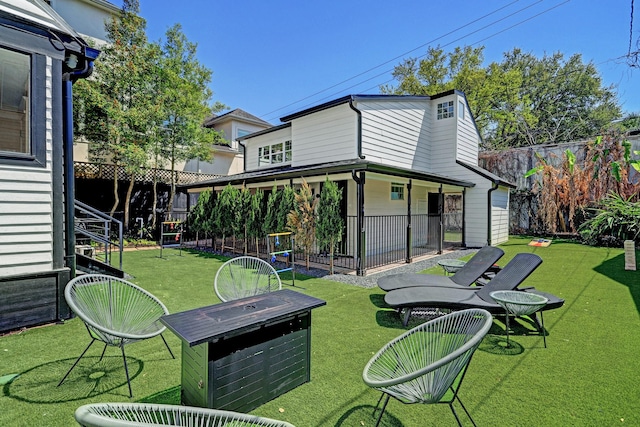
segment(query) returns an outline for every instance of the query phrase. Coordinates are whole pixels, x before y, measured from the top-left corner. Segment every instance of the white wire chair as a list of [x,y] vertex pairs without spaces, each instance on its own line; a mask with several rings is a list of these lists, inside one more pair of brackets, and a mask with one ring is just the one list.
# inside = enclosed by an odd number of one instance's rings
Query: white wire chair
[[273,266],[261,259],[249,256],[240,256],[232,259],[224,263],[219,269],[216,274],[214,282],[214,290],[219,299],[223,302],[261,294],[282,289],[282,284],[280,278]]
[[145,290],[123,279],[101,274],[86,274],[73,279],[65,286],[65,298],[70,308],[84,323],[92,340],[59,383],[61,385],[91,346],[96,341],[100,341],[105,344],[100,360],[104,357],[107,346],[119,347],[122,354],[130,397],[133,397],[124,348],[125,345],[160,335],[171,356],[175,358],[162,333],[166,328],[159,321],[160,317],[169,313],[165,305],[154,296]]
[[75,419],[81,425],[87,427],[120,427],[128,426],[132,427],[153,426],[222,427],[295,427],[289,423],[245,414],[228,411],[195,407],[172,405],[136,403],[100,403],[83,405],[75,411]]
[[[374,410],[374,415],[384,397],[385,399],[376,426],[380,423],[390,396],[406,404],[419,403],[426,404],[447,403],[459,424],[461,423],[453,405],[454,399],[458,401],[473,424],[473,420],[459,398],[458,391],[472,356],[491,326],[493,318],[488,311],[480,309],[468,309],[451,313],[422,324],[408,331],[385,345],[366,365],[363,372],[364,382],[369,386],[383,392]],[[445,396],[450,389],[450,394]]]

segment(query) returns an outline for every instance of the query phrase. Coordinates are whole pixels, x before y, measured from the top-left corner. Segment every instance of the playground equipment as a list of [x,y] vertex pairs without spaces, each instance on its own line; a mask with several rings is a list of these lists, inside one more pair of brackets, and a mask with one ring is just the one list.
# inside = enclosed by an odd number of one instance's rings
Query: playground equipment
[[160,258],[162,258],[163,248],[173,248],[178,247],[180,250],[180,254],[181,256],[182,240],[183,233],[182,226],[182,221],[163,221],[161,228],[160,251]]
[[280,256],[285,258],[286,268],[275,270],[278,274],[282,272],[291,271],[292,277],[292,286],[295,286],[295,255],[294,253],[295,249],[293,233],[291,232],[282,232],[278,233],[273,233],[267,234],[267,250],[269,254],[271,264],[273,264],[277,261],[277,257]]

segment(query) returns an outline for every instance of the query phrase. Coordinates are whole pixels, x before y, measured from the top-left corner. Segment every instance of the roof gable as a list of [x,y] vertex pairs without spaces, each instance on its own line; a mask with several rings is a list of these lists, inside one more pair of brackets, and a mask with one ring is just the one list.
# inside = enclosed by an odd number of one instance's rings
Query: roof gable
[[238,108],[226,113],[219,115],[214,115],[204,121],[204,127],[213,127],[218,124],[228,121],[235,120],[241,122],[249,123],[261,126],[270,127],[272,126],[272,124],[263,120],[258,117],[251,114],[241,109]]

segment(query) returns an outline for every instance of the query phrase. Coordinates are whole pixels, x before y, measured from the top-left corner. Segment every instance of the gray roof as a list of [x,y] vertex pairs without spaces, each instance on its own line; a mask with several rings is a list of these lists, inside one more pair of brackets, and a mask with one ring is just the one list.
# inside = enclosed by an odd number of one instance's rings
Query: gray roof
[[221,177],[206,181],[180,186],[181,189],[197,188],[211,186],[222,186],[228,184],[234,184],[269,182],[275,180],[292,179],[304,177],[318,176],[356,171],[366,171],[398,177],[427,181],[464,187],[474,187],[474,183],[436,174],[422,172],[385,165],[361,159],[317,164],[297,167],[285,166],[262,169]]
[[493,182],[498,185],[506,186],[512,188],[518,188],[515,184],[505,180],[497,175],[494,174],[489,171],[478,166],[462,162],[457,160],[456,163],[464,167]]
[[214,115],[206,119],[204,123],[204,127],[212,127],[216,124],[226,120],[233,119],[237,120],[251,123],[268,127],[274,126],[272,124],[263,120],[258,117],[251,114],[241,109],[238,108],[226,113],[219,115]]

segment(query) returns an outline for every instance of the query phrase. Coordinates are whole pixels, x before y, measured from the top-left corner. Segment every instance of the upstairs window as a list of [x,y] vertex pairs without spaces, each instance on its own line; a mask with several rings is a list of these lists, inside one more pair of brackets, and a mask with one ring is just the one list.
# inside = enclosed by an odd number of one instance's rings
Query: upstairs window
[[31,59],[30,55],[0,48],[0,155],[17,156],[31,155],[30,126],[30,93]]
[[454,117],[454,105],[453,101],[446,101],[448,102],[438,103],[437,106],[437,118],[438,120],[445,119],[450,117]]
[[465,106],[464,102],[460,101],[458,103],[458,108],[459,112],[458,113],[460,120],[465,120]]
[[261,166],[274,164],[289,163],[292,159],[292,143],[290,140],[282,143],[278,143],[261,147],[258,148],[258,165]]
[[398,183],[391,183],[391,187],[390,198],[392,200],[404,200],[404,184]]

